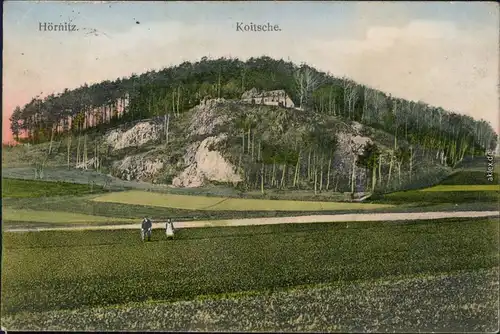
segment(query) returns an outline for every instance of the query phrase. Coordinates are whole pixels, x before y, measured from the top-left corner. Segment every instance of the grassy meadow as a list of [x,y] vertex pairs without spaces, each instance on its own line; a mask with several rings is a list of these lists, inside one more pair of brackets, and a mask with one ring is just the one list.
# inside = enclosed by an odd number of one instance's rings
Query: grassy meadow
[[136,205],[144,205],[166,207],[178,209],[197,210],[249,211],[316,211],[335,210],[364,209],[374,209],[390,207],[390,205],[378,204],[330,202],[319,202],[301,201],[279,200],[239,199],[219,197],[189,196],[185,195],[165,194],[132,190],[134,191],[116,192],[107,194],[93,198],[94,201]]
[[467,220],[461,219],[412,223],[394,223],[304,224],[244,227],[204,228],[180,230],[173,241],[164,240],[162,233],[155,233],[151,242],[143,244],[135,231],[91,231],[11,233],[4,234],[3,247],[4,258],[2,274],[2,313],[13,313],[25,311],[39,311],[119,304],[152,300],[166,300],[191,299],[199,295],[218,294],[291,287],[298,285],[378,278],[390,275],[403,275],[444,272],[466,269],[488,268],[498,265],[498,225],[494,219]]
[[499,185],[500,183],[498,176],[500,172],[496,171],[492,174],[494,176],[492,181],[488,180],[488,176],[483,165],[482,171],[476,170],[477,167],[471,167],[471,169],[457,171],[442,181],[441,180],[440,185],[495,185]]
[[[293,224],[235,227],[216,227],[181,229],[174,240],[164,240],[163,233],[154,231],[152,242],[141,243],[137,230],[27,232],[23,233],[3,232],[3,248],[1,326],[22,330],[137,330],[318,331],[411,331],[417,328],[487,330],[498,320],[498,304],[488,291],[494,284],[493,271],[498,269],[499,228],[497,218],[480,218],[403,222],[366,222]],[[458,171],[435,187],[388,194],[367,203],[279,200],[214,196],[194,192],[190,195],[135,190],[113,191],[89,184],[10,179],[3,179],[2,218],[4,226],[51,226],[119,223],[138,223],[143,216],[192,220],[244,218],[337,213],[478,210],[498,210],[498,192],[496,184],[481,182],[478,172]],[[400,313],[399,320],[389,321],[388,314]],[[460,294],[443,292],[462,289]],[[393,310],[379,314],[377,310]],[[481,319],[474,322],[465,319]]]
[[2,198],[34,198],[60,196],[78,196],[101,193],[106,191],[103,187],[90,184],[81,184],[66,182],[50,182],[38,180],[30,180],[18,179],[2,178]]
[[319,213],[342,213],[387,210],[393,208],[393,205],[332,202],[319,201],[315,202],[283,200],[240,199],[210,196],[169,194],[134,190],[128,191],[111,192],[101,186],[55,181],[12,179],[3,179],[2,195],[3,222],[6,227],[25,225],[42,226],[67,224],[122,223],[137,222],[145,216],[160,220],[169,217],[183,220],[204,219],[202,220],[286,216],[291,214],[300,215]]
[[491,191],[424,191],[416,190],[414,191],[397,192],[383,195],[382,199],[377,200],[376,202],[396,205],[401,204],[417,203],[420,205],[426,205],[442,203],[447,203],[455,205],[469,203],[491,203],[497,210],[498,208],[499,192]]
[[[362,203],[336,202],[326,201],[326,197],[313,201],[281,200],[249,198],[235,198],[234,193],[223,196],[216,196],[199,192],[191,192],[190,194],[157,192],[137,190],[112,191],[102,186],[64,182],[15,179],[3,178],[2,196],[3,218],[4,226],[17,226],[21,223],[34,225],[39,224],[52,224],[56,226],[60,224],[134,222],[145,216],[160,220],[170,217],[179,220],[201,220],[270,217],[278,217],[293,215],[396,212],[498,210],[499,187],[486,179],[484,174],[473,170],[459,170],[434,187],[379,195]],[[307,198],[307,194],[303,193],[299,196]],[[463,181],[468,179],[468,185]]]
[[7,221],[28,222],[54,223],[56,224],[61,223],[65,224],[84,223],[120,222],[133,222],[134,220],[130,219],[107,217],[90,215],[68,212],[46,211],[19,209],[13,209],[8,207],[3,209],[2,218]]
[[202,296],[190,301],[129,303],[117,306],[82,308],[78,310],[61,310],[10,314],[2,316],[2,325],[13,330],[29,329],[33,330],[114,331],[125,329],[129,331],[155,331],[167,329],[173,331],[246,332],[250,331],[267,332],[377,332],[415,332],[419,330],[427,332],[495,332],[498,326],[499,293],[497,288],[499,272],[497,268],[428,275],[418,275],[411,277],[387,277],[382,279],[332,283],[297,287],[269,292],[250,292],[220,296]]
[[449,185],[441,184],[436,186],[431,187],[420,190],[420,191],[433,192],[455,192],[459,191],[474,192],[486,192],[490,191],[499,192],[500,190],[500,184],[480,185],[475,184],[471,185]]
[[500,197],[500,185],[498,179],[498,172],[493,173],[493,180],[490,181],[486,173],[486,165],[482,166],[484,171],[478,171],[477,163],[468,165],[467,169],[459,169],[438,184],[431,187],[413,190],[390,193],[376,196],[374,202],[398,205],[404,204],[417,203],[423,206],[431,204],[446,203],[454,204],[475,203],[479,204],[490,203],[498,210],[498,204]]

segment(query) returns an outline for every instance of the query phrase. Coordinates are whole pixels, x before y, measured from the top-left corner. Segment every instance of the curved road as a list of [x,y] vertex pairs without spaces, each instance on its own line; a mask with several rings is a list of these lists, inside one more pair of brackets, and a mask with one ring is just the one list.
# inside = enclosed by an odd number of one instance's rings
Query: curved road
[[[423,220],[452,218],[500,217],[500,211],[463,211],[461,212],[422,212],[400,213],[388,213],[354,214],[324,215],[297,216],[287,217],[263,218],[256,218],[221,220],[189,221],[175,223],[175,228],[182,228],[234,226],[263,225],[274,224],[297,223],[341,222],[386,221]],[[128,229],[138,229],[140,225],[140,219],[136,224],[93,225],[62,227],[18,228],[12,227],[3,229],[7,232],[17,232],[59,230],[105,230]],[[153,224],[153,229],[164,229],[164,222],[157,222]]]

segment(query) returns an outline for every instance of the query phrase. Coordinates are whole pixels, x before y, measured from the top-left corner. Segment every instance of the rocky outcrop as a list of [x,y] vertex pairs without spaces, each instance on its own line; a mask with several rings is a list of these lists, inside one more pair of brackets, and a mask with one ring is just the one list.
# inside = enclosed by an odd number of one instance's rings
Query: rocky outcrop
[[142,122],[138,123],[131,128],[127,130],[115,129],[108,133],[105,138],[105,142],[110,145],[112,149],[117,150],[129,147],[134,147],[141,146],[147,143],[160,139],[163,132],[163,128],[161,124],[157,124],[151,121],[149,122]]
[[113,163],[113,168],[117,177],[128,181],[135,180],[151,180],[155,178],[165,166],[164,162],[162,160],[149,158],[143,155],[135,155],[133,156],[128,156],[124,159]]
[[[112,163],[113,175],[125,180],[153,181],[160,180],[159,182],[171,181],[173,187],[200,187],[209,182],[231,183],[236,184],[242,181],[242,176],[237,173],[235,167],[214,146],[228,140],[228,133],[223,133],[225,127],[230,125],[237,113],[233,111],[233,107],[238,111],[241,105],[233,105],[234,101],[227,101],[223,99],[206,99],[192,109],[188,129],[183,129],[182,134],[187,139],[184,143],[184,157],[179,161],[163,151],[151,150],[147,153],[133,155]],[[363,151],[366,144],[372,141],[369,137],[363,136],[363,125],[354,121],[349,127],[342,130],[337,133],[338,144],[333,156],[333,166],[332,170],[344,183],[349,181],[354,168],[356,176],[357,191],[361,191],[366,177],[364,169],[355,166],[355,160]],[[104,139],[112,150],[120,150],[129,147],[140,147],[160,140],[164,134],[163,123],[159,121],[150,120],[140,122],[128,129],[116,129],[108,133]],[[89,166],[94,162],[89,161]]]
[[[163,134],[163,125],[150,120],[140,122],[128,129],[114,129],[106,134],[103,141],[113,150],[120,150],[129,147],[140,147],[146,144],[154,142],[160,139]],[[148,156],[145,154],[137,154],[139,155],[127,156],[121,160],[112,162],[112,171],[113,175],[127,181],[134,181],[153,180],[161,171],[165,165],[163,161],[152,156]]]
[[187,167],[176,177],[172,181],[172,186],[177,187],[201,187],[208,181],[212,181],[224,183],[237,183],[243,180],[235,171],[235,167],[223,157],[219,151],[213,150],[213,146],[227,139],[227,134],[214,135],[217,127],[224,124],[230,120],[228,114],[222,115],[217,113],[217,106],[227,102],[223,99],[209,99],[201,102],[198,106],[194,107],[190,125],[188,129],[189,136],[193,138],[197,136],[209,136],[200,141],[193,143],[187,147],[183,165]]
[[[241,177],[234,172],[234,167],[219,152],[211,150],[212,146],[226,139],[226,135],[214,136],[218,126],[229,121],[229,117],[217,114],[217,106],[227,103],[224,99],[209,99],[203,101],[193,109],[192,120],[188,129],[188,137],[193,138],[199,136],[211,136],[202,140],[198,137],[198,141],[188,146],[183,160],[177,166],[168,164],[163,160],[158,158],[153,154],[143,154],[128,156],[121,160],[113,163],[113,175],[125,180],[154,180],[161,177],[161,173],[168,169],[175,175],[175,170],[186,168],[174,178],[172,184],[177,187],[200,187],[208,181],[227,182],[235,183],[241,181]],[[164,135],[163,123],[151,121],[146,121],[135,124],[131,129],[115,129],[108,133],[104,139],[113,151],[131,147],[139,147],[158,140]]]
[[194,113],[191,119],[191,123],[188,130],[191,136],[202,135],[206,135],[213,134],[216,127],[223,124],[228,121],[229,121],[229,117],[217,114],[217,106],[226,102],[226,100],[222,98],[217,99],[212,99],[204,100],[198,105],[193,108]]
[[185,156],[185,163],[188,167],[177,177],[174,178],[172,184],[175,187],[199,187],[204,185],[208,181],[212,181],[228,183],[237,183],[243,180],[236,172],[234,166],[223,157],[220,152],[211,150],[212,146],[219,143],[227,138],[223,133],[222,135],[209,137],[200,142],[193,144],[189,147]]
[[[340,132],[337,134],[338,144],[334,154],[334,166],[337,173],[339,173],[345,177],[349,177],[352,173],[353,167],[356,158],[363,153],[365,145],[373,141],[370,138],[358,135],[362,127],[359,123],[353,125],[352,132]],[[366,176],[365,170],[355,165],[356,182],[357,186],[355,190],[358,191],[362,191]]]

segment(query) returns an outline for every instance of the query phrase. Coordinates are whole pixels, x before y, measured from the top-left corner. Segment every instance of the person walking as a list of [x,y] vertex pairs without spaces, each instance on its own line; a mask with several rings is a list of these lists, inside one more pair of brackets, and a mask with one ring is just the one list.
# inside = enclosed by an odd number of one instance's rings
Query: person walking
[[141,237],[142,241],[145,241],[145,237],[147,236],[149,241],[151,240],[152,228],[152,224],[151,220],[146,217],[144,217],[142,221],[141,228]]

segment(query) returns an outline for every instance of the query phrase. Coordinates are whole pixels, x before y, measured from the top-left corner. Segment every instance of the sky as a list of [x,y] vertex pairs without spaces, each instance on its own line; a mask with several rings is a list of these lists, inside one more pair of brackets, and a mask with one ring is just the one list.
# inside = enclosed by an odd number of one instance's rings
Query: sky
[[[16,105],[22,106],[38,95],[43,96],[88,84],[124,77],[189,61],[195,61],[205,56],[215,58],[223,56],[244,59],[265,55],[299,63],[303,62],[336,76],[346,76],[358,82],[405,99],[420,101],[490,122],[498,134],[500,125],[498,86],[499,64],[499,8],[495,2],[288,2],[124,2],[60,2],[4,1],[3,6],[3,73],[2,142],[12,141],[8,120]],[[237,22],[279,25],[282,31],[270,32],[236,32]],[[66,23],[76,26],[77,31],[40,31],[40,23]]]

